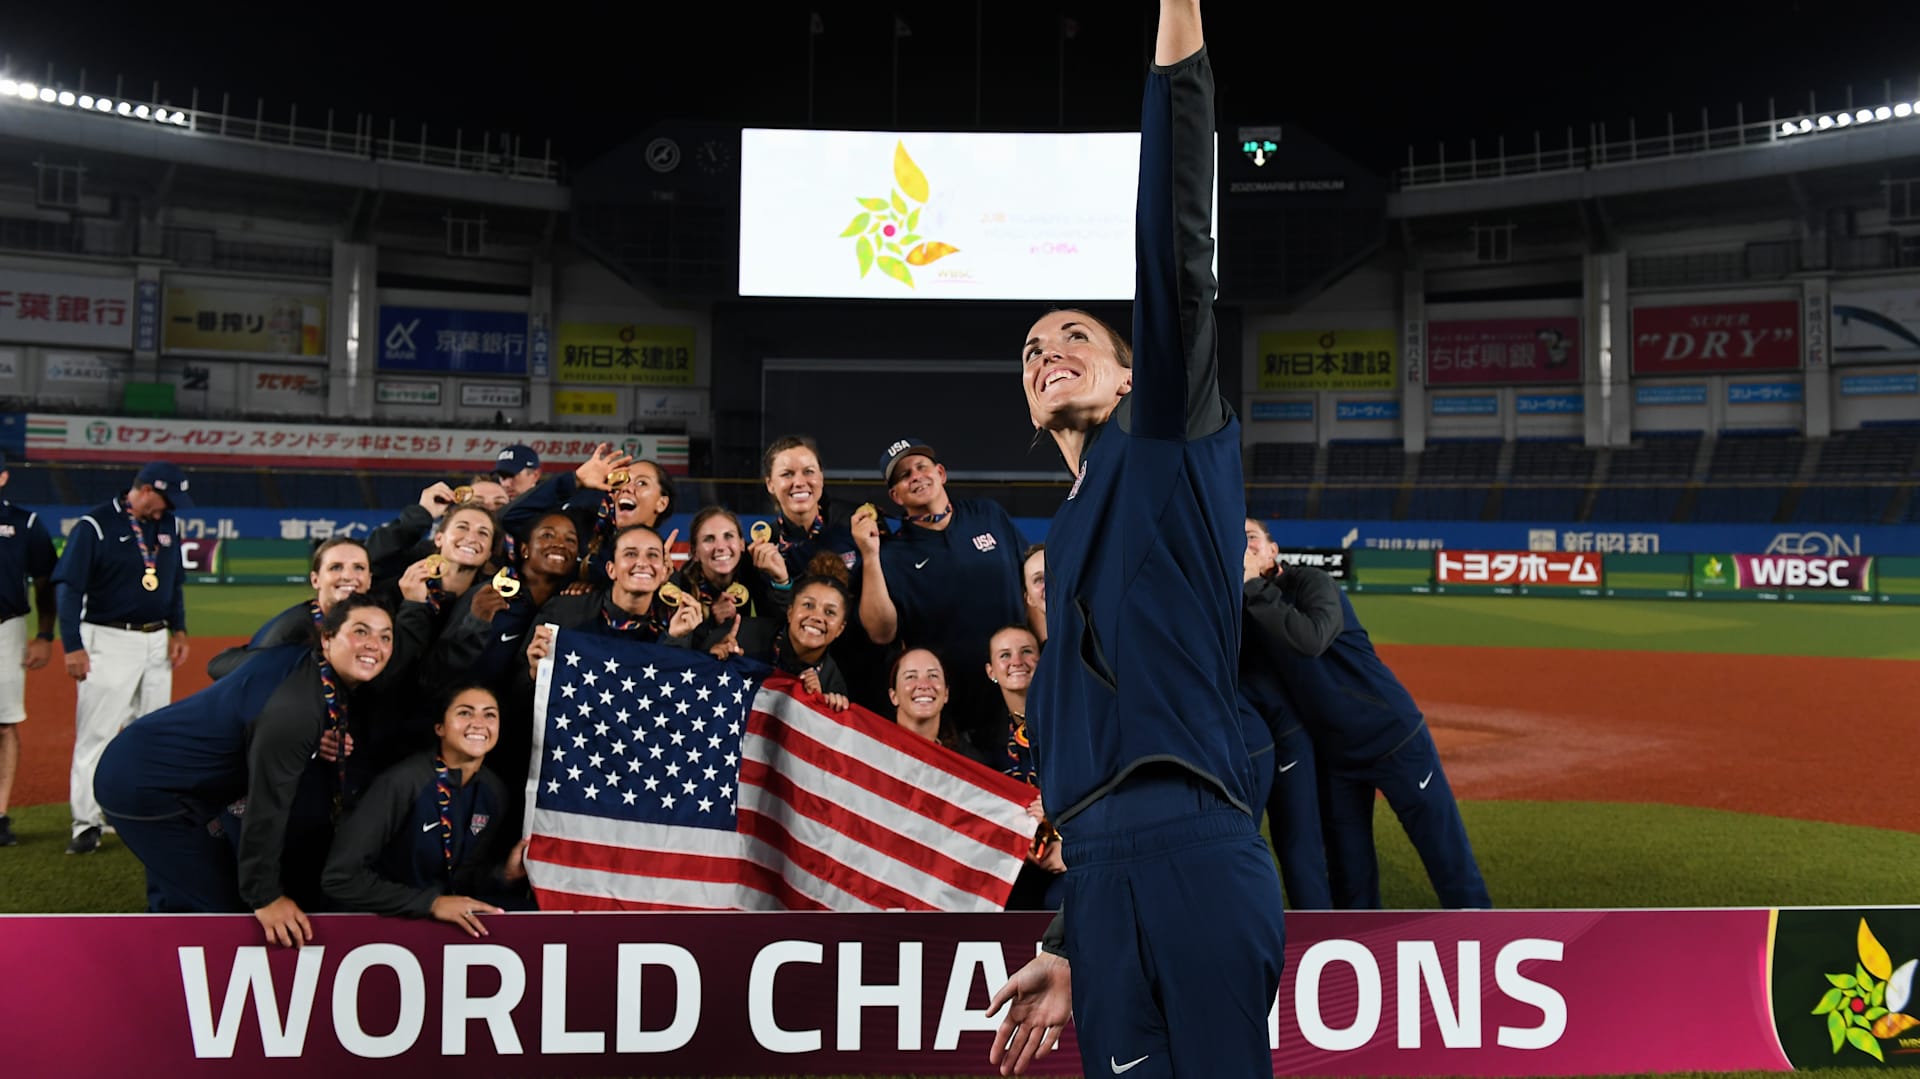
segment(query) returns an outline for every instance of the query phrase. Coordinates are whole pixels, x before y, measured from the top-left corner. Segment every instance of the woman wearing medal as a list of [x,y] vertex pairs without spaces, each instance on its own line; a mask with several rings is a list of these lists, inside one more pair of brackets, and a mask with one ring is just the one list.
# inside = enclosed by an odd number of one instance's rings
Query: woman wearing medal
[[[849,524],[858,507],[834,500],[824,491],[824,473],[814,441],[806,436],[786,436],[772,441],[763,457],[763,480],[778,512],[773,523],[756,522],[749,534],[755,543],[772,542],[786,563],[789,578],[796,581],[820,570],[814,560],[823,553],[841,561],[852,603],[846,629],[832,645],[833,657],[846,679],[851,700],[881,714],[888,709],[886,674],[889,663],[888,648],[874,643],[858,616],[863,562]],[[877,518],[880,539],[890,539],[894,523],[884,517]]]
[[703,509],[693,518],[693,555],[687,564],[674,574],[661,594],[670,604],[688,596],[708,612],[708,622],[695,634],[694,647],[706,650],[731,640],[727,654],[756,653],[764,651],[780,628],[790,603],[792,583],[785,559],[773,544],[764,540],[746,547],[738,517],[731,511],[714,505]]
[[209,677],[216,680],[230,673],[254,653],[265,648],[305,641],[334,604],[352,594],[367,592],[371,582],[371,559],[365,547],[356,539],[336,535],[317,546],[311,558],[310,584],[315,590],[315,597],[292,605],[262,626],[245,645],[224,650],[207,663]]
[[[270,942],[292,947],[308,943],[313,933],[302,903],[291,895],[285,878],[296,795],[327,733],[343,740],[369,684],[389,668],[395,645],[394,620],[371,598],[357,594],[335,605],[312,643],[265,649],[227,678],[179,702],[142,716],[107,745],[94,780],[98,797],[123,840],[146,867],[150,912],[254,912]],[[237,852],[215,822],[232,805],[244,806]]]
[[435,919],[454,925],[475,938],[487,934],[477,915],[503,912],[496,902],[524,903],[508,894],[524,880],[524,844],[509,827],[515,793],[481,764],[498,742],[501,719],[497,697],[484,686],[468,686],[451,693],[435,730],[438,744],[380,774],[355,812],[343,821],[331,849],[323,881],[328,894],[341,910]]
[[554,596],[534,617],[526,651],[526,663],[517,667],[529,678],[510,692],[530,695],[540,660],[551,653],[554,636],[549,626],[684,648],[707,615],[697,602],[680,595],[672,606],[664,601],[668,574],[667,550],[677,532],[663,540],[652,528],[636,525],[622,529],[613,540],[613,557],[603,571],[613,582],[609,589]]

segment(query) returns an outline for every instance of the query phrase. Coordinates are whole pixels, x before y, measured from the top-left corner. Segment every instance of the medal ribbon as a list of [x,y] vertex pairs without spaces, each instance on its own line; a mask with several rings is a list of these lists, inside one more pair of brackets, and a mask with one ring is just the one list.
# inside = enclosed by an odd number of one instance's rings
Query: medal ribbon
[[452,786],[449,768],[440,756],[436,755],[433,762],[436,770],[436,787],[444,866],[450,880],[453,869],[452,837],[453,831],[451,817]]
[[346,701],[340,690],[333,667],[322,657],[318,665],[323,697],[327,711],[325,730],[336,734],[338,739],[338,755],[335,764],[336,789],[333,795],[333,814],[335,821],[339,817],[347,784],[346,775],[347,738],[348,728]]
[[616,617],[615,610],[603,602],[600,611],[603,622],[611,632],[624,634],[645,630],[652,631],[656,638],[665,632],[668,624],[659,618],[659,604],[651,604],[647,614],[639,618]]
[[311,619],[316,627],[323,626],[325,616],[321,609],[316,599],[307,601]]
[[783,555],[803,543],[814,543],[823,535],[826,524],[826,514],[823,507],[816,515],[811,525],[802,530],[782,516],[780,522],[780,534],[776,542],[776,548]]
[[145,577],[157,577],[156,555],[148,545],[140,525],[140,520],[129,505],[126,510],[131,531],[143,563]]
[[431,577],[426,579],[427,602],[433,614],[438,615],[444,607],[446,600],[442,579],[437,577]]
[[955,510],[950,502],[948,509],[942,512],[908,516],[904,519],[909,523],[922,524],[936,524],[951,516]]

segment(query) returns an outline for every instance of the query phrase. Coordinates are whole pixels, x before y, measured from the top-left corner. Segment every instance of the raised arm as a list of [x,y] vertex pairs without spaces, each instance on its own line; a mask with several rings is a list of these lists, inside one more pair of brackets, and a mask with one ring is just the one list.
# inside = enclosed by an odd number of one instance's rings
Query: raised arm
[[1198,0],[1162,0],[1154,66],[1148,76],[1144,102],[1136,217],[1136,295],[1133,330],[1134,352],[1131,430],[1148,438],[1202,438],[1219,430],[1228,418],[1219,391],[1212,227],[1214,156],[1213,78],[1204,48]]

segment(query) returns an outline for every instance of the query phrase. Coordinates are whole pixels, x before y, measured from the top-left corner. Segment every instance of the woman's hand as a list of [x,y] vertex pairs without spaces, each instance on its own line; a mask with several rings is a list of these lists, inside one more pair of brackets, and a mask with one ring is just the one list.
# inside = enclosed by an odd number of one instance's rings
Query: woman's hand
[[504,910],[466,896],[450,895],[436,898],[432,904],[431,915],[433,919],[456,925],[472,937],[478,938],[487,935],[487,931],[477,916],[482,913],[491,914],[505,913]]

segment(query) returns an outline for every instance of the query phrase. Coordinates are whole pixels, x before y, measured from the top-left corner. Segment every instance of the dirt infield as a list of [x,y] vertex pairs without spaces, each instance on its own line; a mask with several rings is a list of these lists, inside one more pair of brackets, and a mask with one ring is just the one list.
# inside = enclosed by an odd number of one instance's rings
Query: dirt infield
[[[1462,798],[1668,803],[1920,832],[1916,816],[1875,762],[1904,757],[1911,742],[1913,701],[1920,696],[1920,664],[1889,660],[1440,646],[1381,646],[1381,651],[1427,713],[1456,793]],[[21,766],[11,801],[23,805],[66,801],[75,689],[56,665],[30,674]],[[206,660],[240,639],[193,640],[192,655],[175,674],[176,699],[207,685]]]

